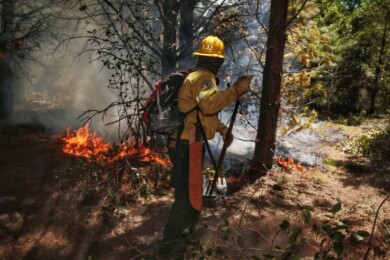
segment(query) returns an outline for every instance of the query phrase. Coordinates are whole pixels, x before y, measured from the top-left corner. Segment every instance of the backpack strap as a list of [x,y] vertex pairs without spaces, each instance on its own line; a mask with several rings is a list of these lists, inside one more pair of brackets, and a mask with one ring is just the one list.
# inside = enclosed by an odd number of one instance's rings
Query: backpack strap
[[[199,115],[199,111],[198,109],[197,116],[197,121],[196,126],[197,134],[199,131],[201,135],[202,135],[204,143],[205,143],[206,149],[209,154],[210,158],[211,161],[215,171],[215,176],[219,176],[219,169],[218,169],[216,161],[212,153],[209,142],[208,141],[203,127],[200,120]],[[207,188],[207,190],[206,194],[209,196],[210,196],[212,192],[214,187],[211,185],[210,184]]]

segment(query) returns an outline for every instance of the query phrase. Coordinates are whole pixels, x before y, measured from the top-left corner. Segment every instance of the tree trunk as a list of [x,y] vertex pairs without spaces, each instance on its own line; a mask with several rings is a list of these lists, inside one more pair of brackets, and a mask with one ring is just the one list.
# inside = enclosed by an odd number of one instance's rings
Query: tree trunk
[[275,145],[278,115],[280,106],[281,85],[281,81],[283,70],[283,58],[286,39],[286,27],[288,4],[288,0],[271,0],[271,10],[267,43],[265,69],[264,67],[263,82],[258,129],[253,160],[255,167],[261,171],[258,173],[263,173],[272,167]]
[[375,108],[376,98],[380,88],[379,85],[379,80],[381,72],[381,68],[383,65],[383,59],[386,42],[387,32],[387,26],[388,24],[386,20],[385,24],[382,37],[381,46],[379,55],[379,59],[376,68],[375,75],[374,84],[371,90],[371,99],[369,113],[371,115],[375,113]]
[[194,10],[197,0],[182,0],[182,4],[180,10],[180,51],[179,55],[180,63],[179,68],[182,70],[187,70],[193,67],[193,58],[192,54],[193,46],[194,35],[193,20],[193,14]]
[[1,21],[0,48],[0,120],[9,119],[12,115],[14,104],[14,97],[12,89],[12,82],[13,76],[11,68],[11,57],[12,53],[7,50],[12,46],[9,46],[12,39],[14,39],[14,26],[13,17],[15,4],[15,0],[4,0],[1,4],[2,17]]
[[162,65],[162,74],[165,75],[169,74],[177,69],[177,43],[176,39],[178,20],[178,16],[179,4],[177,0],[171,1],[165,0],[163,3],[163,15],[162,20],[164,29],[163,40],[163,51],[161,59]]

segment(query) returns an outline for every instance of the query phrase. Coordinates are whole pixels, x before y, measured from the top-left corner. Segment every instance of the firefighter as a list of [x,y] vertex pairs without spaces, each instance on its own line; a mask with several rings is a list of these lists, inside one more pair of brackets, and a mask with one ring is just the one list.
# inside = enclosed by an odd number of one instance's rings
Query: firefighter
[[[169,217],[164,229],[164,236],[162,244],[162,253],[166,254],[185,245],[184,239],[188,234],[193,232],[200,215],[200,211],[191,205],[190,198],[191,183],[189,183],[189,160],[190,156],[189,151],[189,129],[195,127],[199,119],[207,139],[213,139],[217,132],[222,135],[224,142],[230,145],[233,140],[233,135],[228,134],[227,127],[219,120],[218,115],[219,111],[228,106],[235,100],[250,90],[251,77],[247,76],[241,76],[233,86],[221,92],[217,87],[217,76],[219,69],[224,61],[224,44],[217,36],[208,36],[201,41],[198,50],[192,54],[198,57],[195,66],[188,75],[178,93],[178,107],[181,112],[186,114],[183,126],[171,135],[169,145],[169,153],[173,166],[172,184],[175,190],[174,195],[174,200]],[[202,158],[198,163],[203,164],[203,155],[195,156],[191,156],[191,158]]]

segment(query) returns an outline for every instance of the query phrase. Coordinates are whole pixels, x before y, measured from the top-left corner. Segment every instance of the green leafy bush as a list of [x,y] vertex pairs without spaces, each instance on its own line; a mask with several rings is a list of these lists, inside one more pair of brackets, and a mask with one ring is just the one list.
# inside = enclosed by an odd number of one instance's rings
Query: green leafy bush
[[367,133],[361,136],[350,141],[346,141],[339,144],[338,148],[342,151],[349,154],[361,154],[365,156],[368,156],[377,161],[389,161],[390,155],[390,128],[389,126],[386,128],[382,128],[378,127],[373,129]]
[[342,204],[338,201],[330,210],[336,220],[332,221],[323,221],[320,223],[312,221],[311,212],[307,209],[302,209],[302,216],[304,221],[303,225],[292,228],[289,222],[285,220],[279,225],[280,229],[275,235],[275,237],[282,231],[290,231],[288,237],[289,238],[287,247],[282,254],[278,254],[277,249],[281,248],[272,245],[272,249],[276,251],[270,253],[263,256],[267,259],[293,259],[300,255],[298,244],[306,242],[304,231],[308,232],[307,228],[309,224],[312,225],[310,232],[315,235],[319,242],[319,248],[314,257],[316,259],[339,259],[343,258],[344,252],[344,242],[351,241],[355,243],[360,243],[366,238],[370,236],[370,233],[364,230],[356,230],[353,226],[352,221],[345,219],[340,219],[339,213],[342,208]]

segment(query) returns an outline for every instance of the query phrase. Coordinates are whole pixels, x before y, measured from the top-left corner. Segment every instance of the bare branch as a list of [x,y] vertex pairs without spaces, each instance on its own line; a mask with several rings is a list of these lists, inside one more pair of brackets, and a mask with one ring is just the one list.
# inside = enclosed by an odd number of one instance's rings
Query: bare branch
[[303,10],[306,4],[309,0],[304,0],[304,1],[299,10],[287,21],[286,26],[286,27],[290,27],[289,26],[297,17]]
[[377,220],[379,213],[379,212],[381,208],[384,204],[390,197],[390,195],[388,195],[381,203],[378,208],[376,212],[374,221],[373,226],[371,232],[370,240],[369,242],[369,246],[365,254],[363,259],[365,260],[368,259],[369,254],[373,245],[374,238],[374,234]]

